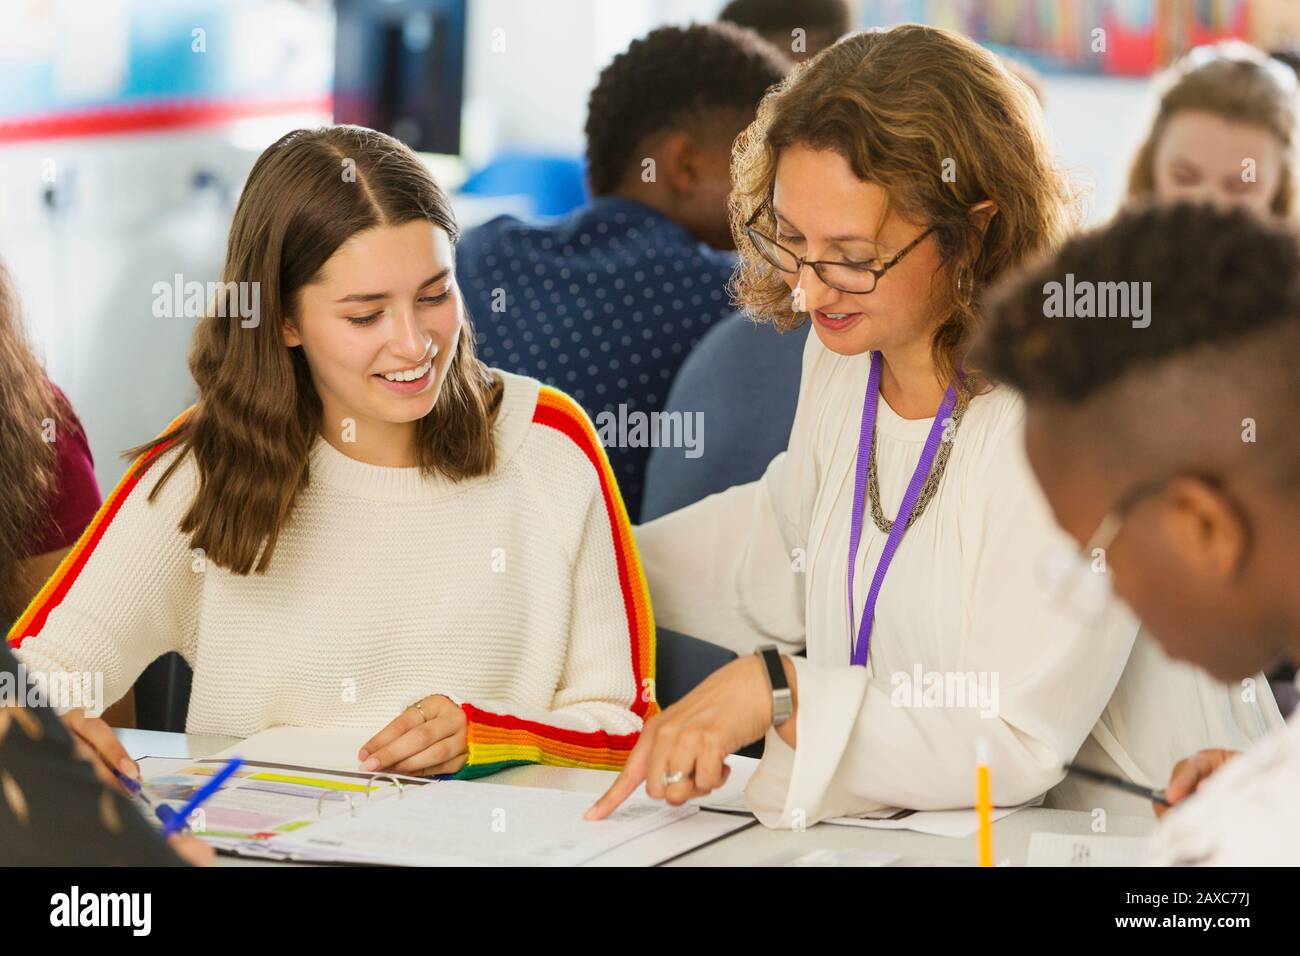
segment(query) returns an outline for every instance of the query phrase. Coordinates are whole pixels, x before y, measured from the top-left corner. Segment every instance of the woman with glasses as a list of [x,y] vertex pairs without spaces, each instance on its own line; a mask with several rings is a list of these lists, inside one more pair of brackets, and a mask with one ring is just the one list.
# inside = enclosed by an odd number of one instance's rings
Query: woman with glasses
[[[1009,806],[1040,799],[1082,749],[1090,765],[1157,787],[1175,760],[1208,742],[1247,738],[1220,687],[1175,681],[1142,643],[1134,654],[1138,623],[1104,594],[1089,601],[1042,580],[1043,557],[1070,545],[1055,525],[1023,456],[1021,401],[962,361],[986,285],[1027,258],[1060,242],[1074,223],[1075,197],[1049,152],[1038,105],[990,53],[952,32],[911,25],[853,35],[825,51],[769,94],[734,152],[732,212],[741,258],[734,291],[753,316],[787,329],[812,321],[790,443],[758,482],[733,488],[641,527],[638,539],[659,624],[730,647],[742,654],[648,724],[622,773],[588,815],[604,817],[644,779],[650,795],[675,804],[718,788],[728,774],[724,756],[765,735],[765,755],[746,792],[749,805],[766,825],[797,828],[843,814],[970,807],[973,801],[977,749],[988,749],[995,803]],[[1092,791],[1070,806],[1115,806],[1112,796]],[[1191,746],[1172,727],[1193,728]]]

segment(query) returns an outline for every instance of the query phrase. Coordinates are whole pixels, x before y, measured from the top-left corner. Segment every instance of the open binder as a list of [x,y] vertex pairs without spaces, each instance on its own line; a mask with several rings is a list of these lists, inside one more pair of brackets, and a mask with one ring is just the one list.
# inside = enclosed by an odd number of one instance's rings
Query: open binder
[[[643,799],[630,800],[607,820],[594,822],[581,819],[594,797],[589,793],[467,781],[306,767],[247,758],[244,764],[191,819],[191,830],[220,852],[253,858],[302,862],[389,865],[580,865],[592,862],[620,845],[699,812],[698,806],[669,807]],[[138,761],[149,795],[176,808],[223,766],[224,758],[172,759],[147,757]]]

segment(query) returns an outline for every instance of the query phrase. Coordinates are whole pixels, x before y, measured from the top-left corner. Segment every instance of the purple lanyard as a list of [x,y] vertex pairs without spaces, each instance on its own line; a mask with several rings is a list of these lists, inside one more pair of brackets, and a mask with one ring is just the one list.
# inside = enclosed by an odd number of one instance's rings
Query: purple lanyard
[[[934,462],[945,425],[956,405],[956,392],[951,384],[946,391],[928,435],[919,461],[908,486],[877,566],[867,598],[851,657],[852,664],[862,666],[867,662],[876,601],[885,575],[908,525],[909,518]],[[880,351],[872,353],[872,364],[863,407],[857,457],[847,577],[850,636],[854,630],[854,582],[856,558],[862,528],[868,472],[874,437],[882,361]]]

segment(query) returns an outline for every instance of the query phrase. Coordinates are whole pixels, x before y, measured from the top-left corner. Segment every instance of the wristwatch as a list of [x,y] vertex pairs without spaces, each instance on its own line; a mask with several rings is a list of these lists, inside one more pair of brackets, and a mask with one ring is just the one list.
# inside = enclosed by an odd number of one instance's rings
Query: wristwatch
[[790,719],[792,711],[792,694],[786,677],[781,653],[775,644],[758,647],[755,652],[764,662],[773,698],[773,711],[772,727],[779,727]]

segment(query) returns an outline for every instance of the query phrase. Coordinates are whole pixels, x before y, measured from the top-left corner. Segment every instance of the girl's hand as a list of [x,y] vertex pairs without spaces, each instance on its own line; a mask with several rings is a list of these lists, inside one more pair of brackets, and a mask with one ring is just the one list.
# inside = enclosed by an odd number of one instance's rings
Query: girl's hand
[[431,695],[407,708],[362,747],[358,755],[362,770],[425,776],[458,772],[467,761],[467,719],[462,709],[444,695]]
[[[744,656],[719,669],[686,696],[647,722],[623,769],[608,791],[587,812],[585,819],[598,820],[607,817],[645,781],[647,795],[675,806],[721,787],[731,773],[724,760],[727,755],[764,736],[772,720],[772,695],[763,661],[756,655]],[[786,660],[786,671],[794,692],[793,666]],[[794,726],[794,715],[781,729]]]
[[[110,726],[103,719],[86,717],[83,709],[74,709],[62,715],[61,719],[69,731],[77,754],[91,764],[98,779],[105,785],[129,797],[130,793],[117,776],[112,772],[113,768],[136,781],[141,780],[138,765],[131,759]],[[187,863],[196,866],[207,866],[212,864],[216,853],[211,846],[190,835],[179,834],[168,837],[168,842],[174,852]]]
[[1157,819],[1193,794],[1202,782],[1229,760],[1238,755],[1236,751],[1214,748],[1200,751],[1174,765],[1165,795],[1172,806],[1166,807],[1152,802]]
[[113,773],[114,769],[136,781],[140,781],[140,772],[137,764],[132,760],[112,729],[104,720],[85,716],[84,709],[79,708],[68,711],[61,718],[72,737],[77,753],[91,763],[98,778],[107,786],[129,796],[129,791]]

